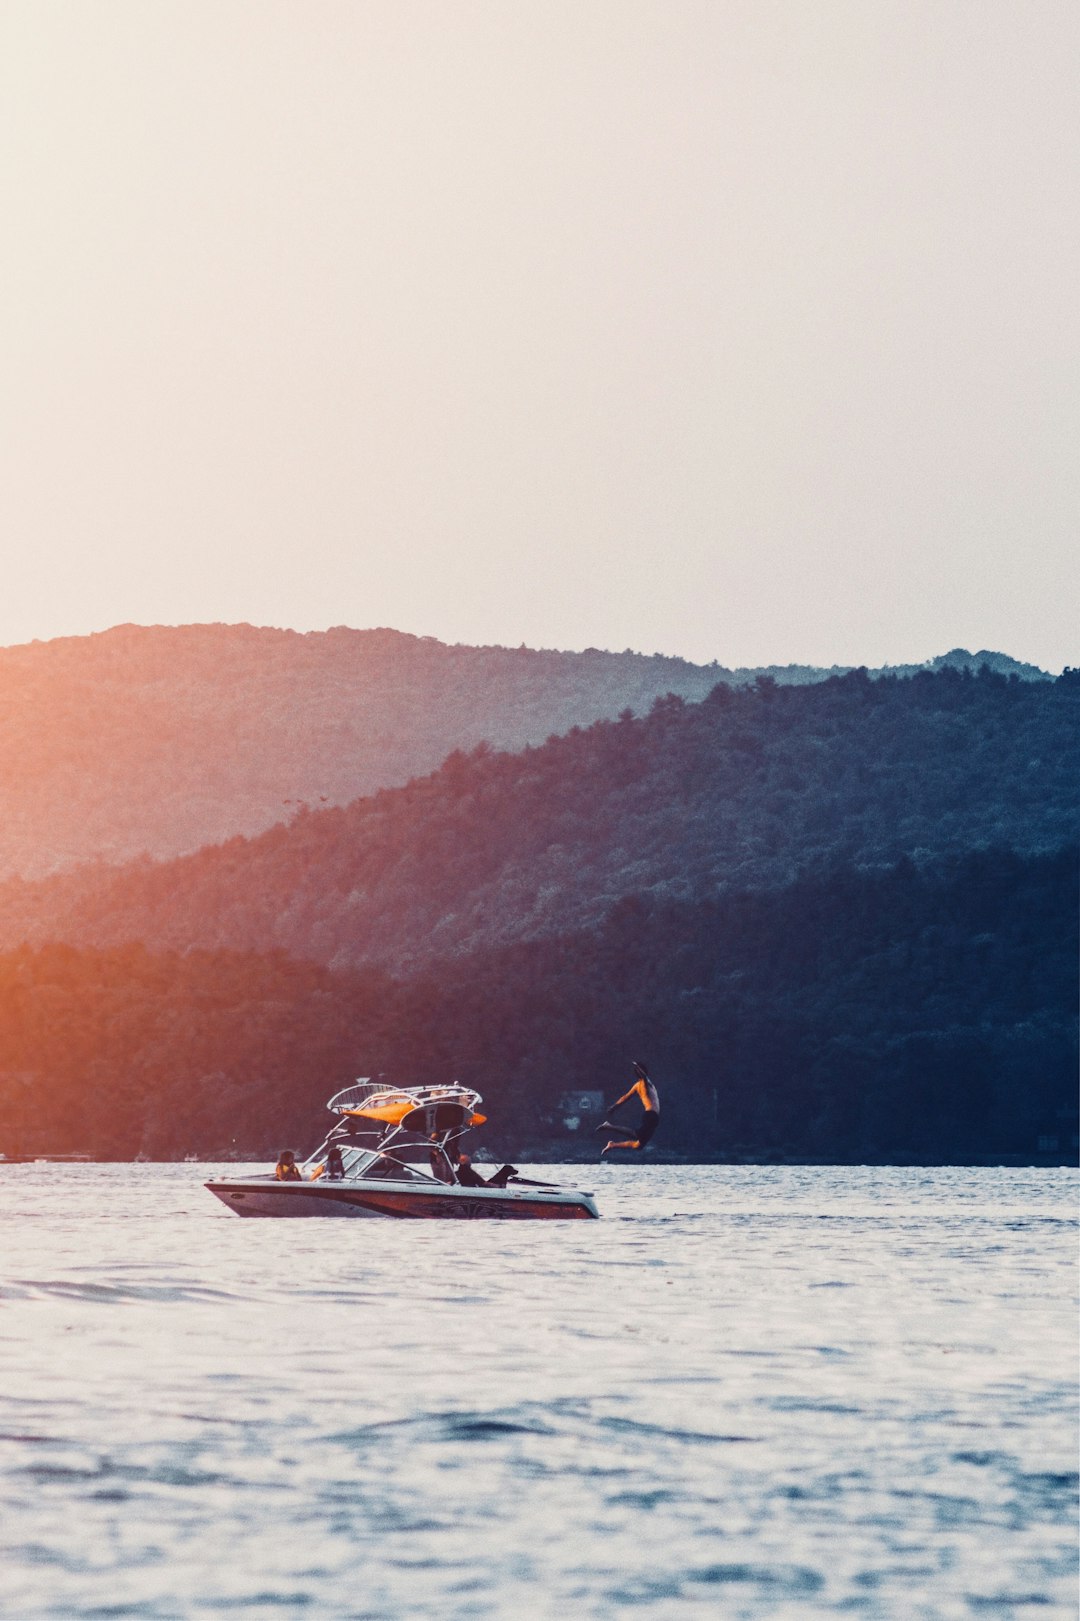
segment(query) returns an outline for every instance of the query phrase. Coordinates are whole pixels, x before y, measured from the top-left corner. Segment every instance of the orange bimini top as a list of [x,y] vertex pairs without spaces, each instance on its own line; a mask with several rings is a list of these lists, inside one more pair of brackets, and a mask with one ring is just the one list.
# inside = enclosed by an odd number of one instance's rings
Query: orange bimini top
[[341,1109],[341,1113],[352,1117],[375,1120],[385,1124],[398,1124],[416,1105],[415,1097],[399,1092],[378,1093],[358,1107]]
[[[340,1113],[355,1118],[376,1121],[385,1125],[398,1125],[415,1109],[426,1106],[433,1107],[443,1100],[461,1103],[467,1110],[471,1107],[466,1100],[476,1095],[459,1088],[448,1087],[407,1090],[392,1090],[376,1093],[353,1107],[340,1108]],[[471,1127],[485,1124],[486,1117],[471,1109],[467,1123]]]

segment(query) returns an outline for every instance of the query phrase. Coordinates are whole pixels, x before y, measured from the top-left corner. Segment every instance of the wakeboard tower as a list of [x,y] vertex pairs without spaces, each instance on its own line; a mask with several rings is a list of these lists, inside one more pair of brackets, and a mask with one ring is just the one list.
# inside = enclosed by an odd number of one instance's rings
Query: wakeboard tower
[[502,1185],[459,1185],[455,1150],[467,1131],[485,1123],[480,1094],[464,1086],[392,1087],[365,1078],[333,1096],[326,1106],[338,1119],[317,1150],[297,1166],[297,1177],[279,1181],[274,1171],[247,1177],[210,1179],[205,1186],[238,1216],[295,1216],[490,1219],[593,1219],[600,1215],[591,1193],[522,1178],[511,1168]]

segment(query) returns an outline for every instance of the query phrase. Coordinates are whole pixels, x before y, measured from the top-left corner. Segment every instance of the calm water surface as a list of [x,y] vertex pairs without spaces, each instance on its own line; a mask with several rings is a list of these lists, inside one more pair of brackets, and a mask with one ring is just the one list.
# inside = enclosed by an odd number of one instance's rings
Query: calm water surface
[[20,1618],[290,1616],[415,1618],[672,1616],[1069,1617],[1077,1615],[1076,1174],[1064,1170],[598,1167],[579,1179],[597,1192],[604,1220],[560,1225],[237,1220],[201,1188],[208,1166],[15,1166],[0,1170],[0,1614]]

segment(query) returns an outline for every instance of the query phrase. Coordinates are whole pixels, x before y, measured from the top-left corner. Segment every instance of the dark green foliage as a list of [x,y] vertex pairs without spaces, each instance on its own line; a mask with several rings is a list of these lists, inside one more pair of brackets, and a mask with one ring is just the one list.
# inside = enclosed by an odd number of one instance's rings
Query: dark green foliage
[[173,863],[80,871],[34,885],[12,882],[0,887],[0,946],[55,938],[101,946],[139,940],[156,949],[280,950],[340,967],[368,962],[405,972],[454,954],[598,925],[622,896],[646,894],[655,900],[709,901],[731,890],[784,887],[807,873],[886,868],[907,854],[919,866],[975,848],[1010,847],[1024,854],[1055,849],[1076,839],[1080,744],[1080,687],[1073,681],[1035,682],[946,668],[938,673],[872,680],[862,670],[812,686],[781,686],[767,677],[737,691],[721,684],[699,705],[664,696],[645,719],[605,720],[514,756],[485,749],[452,755],[435,775],[345,807],[305,814],[250,841],[240,838]]
[[[684,1151],[874,1159],[879,1157],[963,1159],[1035,1151],[1038,1135],[1072,1107],[1073,1119],[1056,1129],[1066,1150],[1075,1131],[1077,902],[1076,853],[1027,860],[1003,851],[963,857],[940,872],[920,871],[908,860],[881,874],[839,873],[801,880],[781,892],[733,894],[706,905],[627,898],[595,933],[522,945],[462,964],[447,963],[430,982],[431,1012],[413,1022],[415,1031],[438,1032],[438,1047],[409,1054],[410,1069],[427,1076],[454,1058],[483,1090],[531,1073],[536,1054],[561,1087],[619,1089],[630,1056],[649,1055],[665,1093],[665,1142]],[[490,1005],[513,1013],[493,1041],[483,1014]],[[519,1080],[522,1108],[542,1111],[542,1092]]]
[[198,952],[152,956],[141,947],[81,952],[65,946],[22,949],[0,958],[0,1150],[86,1150],[109,1156],[256,1153],[314,1145],[326,1096],[355,1076],[383,1072],[401,1084],[456,1079],[478,1086],[489,1103],[496,1146],[512,1155],[531,1143],[575,1145],[557,1117],[557,1099],[574,1087],[624,1090],[632,1056],[647,1060],[662,1091],[664,1124],[656,1145],[700,1158],[740,1156],[949,1161],[1036,1156],[1039,1135],[1057,1134],[1062,1155],[1075,1154],[1077,867],[1075,850],[1036,858],[990,850],[921,870],[907,858],[879,872],[842,871],[802,877],[785,888],[690,902],[654,896],[624,896],[596,928],[445,960],[413,979],[393,981],[373,970],[336,972],[282,957]]

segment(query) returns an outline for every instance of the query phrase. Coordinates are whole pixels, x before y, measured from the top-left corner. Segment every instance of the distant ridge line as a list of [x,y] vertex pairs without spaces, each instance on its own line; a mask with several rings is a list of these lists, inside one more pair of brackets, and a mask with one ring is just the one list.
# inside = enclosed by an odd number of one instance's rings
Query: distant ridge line
[[322,639],[357,639],[390,647],[395,643],[459,653],[522,655],[575,660],[639,660],[691,671],[709,672],[714,678],[748,683],[765,674],[791,685],[822,680],[863,668],[871,678],[912,675],[921,670],[935,671],[944,667],[977,669],[984,664],[999,674],[1015,674],[1025,680],[1052,680],[1053,673],[999,651],[986,649],[973,653],[961,646],[925,660],[873,666],[853,663],[825,665],[799,663],[726,666],[715,660],[703,663],[665,652],[642,653],[628,647],[621,651],[590,646],[580,650],[491,643],[444,642],[437,637],[385,627],[332,626],[324,630],[300,631],[288,627],[256,626],[246,622],[209,621],[175,625],[142,625],[131,621],[87,634],[34,640],[0,647],[0,658],[34,651],[84,648],[113,640],[189,638],[203,634],[312,643]]

